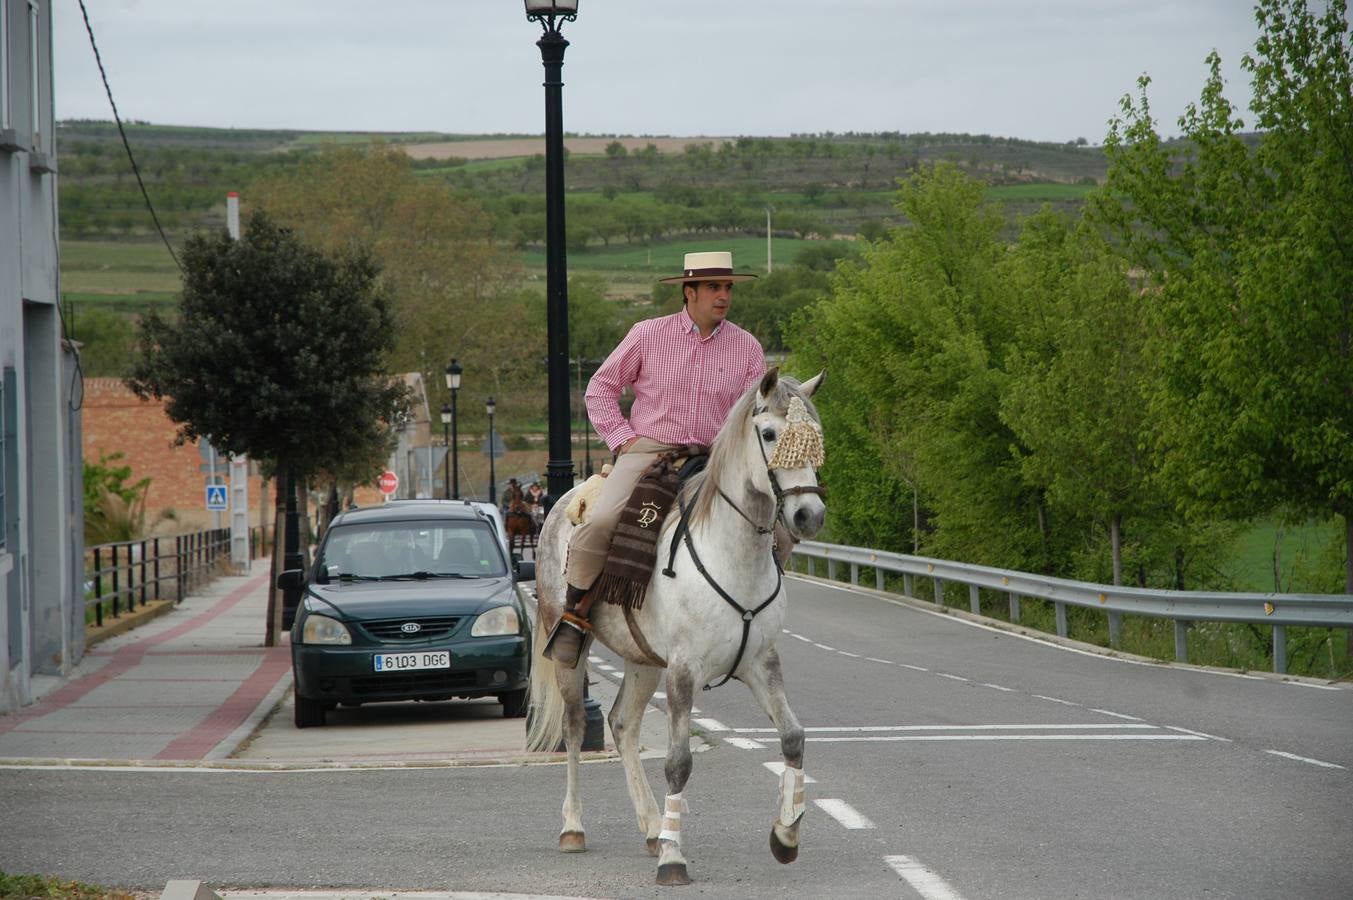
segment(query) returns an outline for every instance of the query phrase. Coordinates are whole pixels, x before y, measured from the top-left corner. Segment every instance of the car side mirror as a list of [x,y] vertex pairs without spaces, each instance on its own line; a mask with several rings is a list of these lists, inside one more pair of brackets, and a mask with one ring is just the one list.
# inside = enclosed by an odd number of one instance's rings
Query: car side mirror
[[284,590],[298,590],[304,587],[305,583],[305,575],[304,570],[298,569],[293,569],[284,571],[278,575],[276,583],[277,588]]
[[514,581],[519,582],[534,581],[536,576],[535,571],[535,565],[534,561],[523,561],[517,563],[514,575]]

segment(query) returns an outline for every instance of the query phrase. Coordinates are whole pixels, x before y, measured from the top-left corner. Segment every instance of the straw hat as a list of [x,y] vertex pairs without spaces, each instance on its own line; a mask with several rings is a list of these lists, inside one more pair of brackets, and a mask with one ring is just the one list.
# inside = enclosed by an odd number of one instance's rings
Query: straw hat
[[732,266],[732,254],[728,251],[687,252],[684,257],[684,272],[680,275],[658,279],[660,283],[671,284],[679,284],[709,281],[741,282],[755,279],[757,276],[750,274],[734,274]]

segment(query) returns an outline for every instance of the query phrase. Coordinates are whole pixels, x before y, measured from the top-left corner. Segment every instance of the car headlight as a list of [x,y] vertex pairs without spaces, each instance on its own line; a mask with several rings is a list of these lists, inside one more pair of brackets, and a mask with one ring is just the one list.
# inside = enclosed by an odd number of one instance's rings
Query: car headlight
[[492,636],[511,635],[519,632],[519,620],[516,610],[510,606],[499,606],[489,610],[478,617],[471,629],[471,636]]
[[315,614],[309,614],[305,620],[302,636],[302,643],[309,644],[327,644],[350,645],[352,641],[350,632],[342,622],[327,616]]

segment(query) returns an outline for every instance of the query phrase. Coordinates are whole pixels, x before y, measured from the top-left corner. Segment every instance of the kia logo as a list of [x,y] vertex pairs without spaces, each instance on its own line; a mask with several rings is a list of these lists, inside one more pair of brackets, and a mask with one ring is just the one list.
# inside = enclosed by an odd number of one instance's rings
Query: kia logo
[[421,625],[416,622],[408,622],[401,625],[401,631],[407,634],[414,634],[421,631]]

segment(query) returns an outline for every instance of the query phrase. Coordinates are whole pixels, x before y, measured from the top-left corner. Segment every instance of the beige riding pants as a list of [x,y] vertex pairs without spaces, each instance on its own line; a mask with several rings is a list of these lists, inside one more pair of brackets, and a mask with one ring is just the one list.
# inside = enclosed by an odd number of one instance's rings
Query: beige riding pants
[[574,529],[569,544],[565,569],[567,584],[581,588],[588,588],[594,583],[603,570],[616,524],[637,482],[659,454],[682,447],[640,437],[630,449],[616,458],[611,471],[605,479],[595,504],[589,508],[587,520]]

